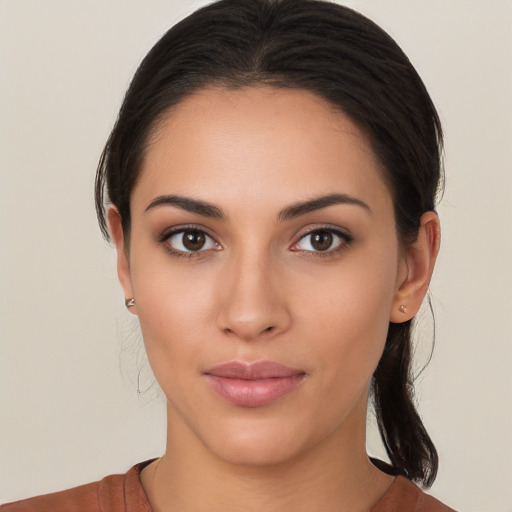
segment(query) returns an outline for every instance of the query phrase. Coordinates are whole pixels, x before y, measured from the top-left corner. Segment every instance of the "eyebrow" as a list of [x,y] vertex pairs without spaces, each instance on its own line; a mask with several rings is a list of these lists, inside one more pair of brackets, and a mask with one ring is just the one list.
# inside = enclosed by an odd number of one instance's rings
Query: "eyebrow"
[[[371,213],[370,207],[363,201],[347,194],[329,194],[300,202],[294,203],[280,211],[278,218],[278,222],[284,222],[308,213],[314,212],[333,205],[340,204],[353,205],[361,207]],[[228,217],[221,208],[211,203],[204,201],[176,195],[163,195],[156,198],[146,207],[145,212],[157,207],[164,206],[173,206],[195,214],[216,219],[224,220]]]
[[332,205],[340,204],[353,205],[358,206],[368,211],[368,213],[372,213],[370,207],[363,201],[347,194],[330,194],[308,200],[295,203],[285,208],[279,213],[278,220],[280,222],[286,221],[308,213],[314,212]]
[[145,212],[160,206],[174,206],[189,212],[208,217],[219,219],[226,219],[227,217],[221,208],[212,204],[201,200],[193,199],[175,195],[164,195],[156,198],[149,204],[145,210]]

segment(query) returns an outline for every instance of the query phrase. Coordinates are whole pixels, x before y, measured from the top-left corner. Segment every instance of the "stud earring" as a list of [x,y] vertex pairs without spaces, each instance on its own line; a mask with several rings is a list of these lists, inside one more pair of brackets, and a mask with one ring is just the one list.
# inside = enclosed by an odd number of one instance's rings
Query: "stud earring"
[[401,305],[399,308],[399,311],[405,314],[409,313],[408,312],[408,308],[404,305]]
[[125,300],[125,304],[126,308],[129,308],[135,306],[135,300],[134,298],[130,298]]

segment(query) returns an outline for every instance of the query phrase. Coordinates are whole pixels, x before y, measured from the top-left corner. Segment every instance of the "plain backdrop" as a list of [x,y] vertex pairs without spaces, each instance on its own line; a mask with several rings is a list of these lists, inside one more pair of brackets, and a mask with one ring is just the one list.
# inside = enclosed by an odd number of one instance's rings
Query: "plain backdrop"
[[[96,223],[93,202],[93,183],[96,164],[130,78],[144,55],[169,26],[205,2],[182,0],[0,0],[0,503],[65,488],[127,470],[132,464],[161,454],[164,449],[164,404],[146,366],[135,321],[124,311],[123,296],[116,280],[113,249],[101,239]],[[441,455],[440,474],[431,492],[455,508],[468,512],[512,512],[511,381],[512,347],[512,229],[511,197],[512,185],[512,2],[508,0],[356,0],[346,3],[372,18],[395,37],[417,68],[438,107],[446,133],[446,192],[439,211],[443,227],[442,250],[431,289],[438,323],[434,358],[418,380],[419,409]],[[424,315],[423,336],[417,336],[418,367],[427,359],[431,326]],[[369,451],[382,453],[370,423]]]

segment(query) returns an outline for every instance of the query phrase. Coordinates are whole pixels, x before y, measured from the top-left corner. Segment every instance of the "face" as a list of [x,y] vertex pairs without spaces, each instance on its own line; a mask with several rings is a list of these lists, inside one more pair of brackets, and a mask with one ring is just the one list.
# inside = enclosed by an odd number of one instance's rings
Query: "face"
[[187,443],[227,461],[251,464],[267,464],[287,460],[327,443],[364,437],[367,392],[371,376],[381,356],[392,311],[398,309],[397,294],[406,272],[397,238],[392,199],[367,140],[355,124],[310,92],[262,87],[235,90],[205,89],[182,102],[159,126],[151,143],[131,202],[132,224],[127,254],[119,250],[119,269],[126,296],[135,298],[136,306],[131,310],[138,315],[150,363],[168,401],[169,429]]

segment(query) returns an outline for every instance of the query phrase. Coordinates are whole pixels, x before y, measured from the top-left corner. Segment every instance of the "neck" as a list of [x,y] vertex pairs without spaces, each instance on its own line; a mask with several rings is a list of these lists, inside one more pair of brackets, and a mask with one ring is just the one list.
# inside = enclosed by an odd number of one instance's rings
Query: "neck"
[[366,455],[365,444],[366,400],[364,400],[364,413],[344,422],[344,428],[333,433],[320,443],[299,456],[274,464],[233,464],[215,455],[190,432],[170,410],[168,414],[168,441],[166,454],[145,469],[140,477],[154,512],[190,511],[199,512],[261,511],[276,512],[286,510],[302,511],[321,510],[325,512],[347,510],[353,512],[370,510],[390,486],[393,479],[373,466]]

